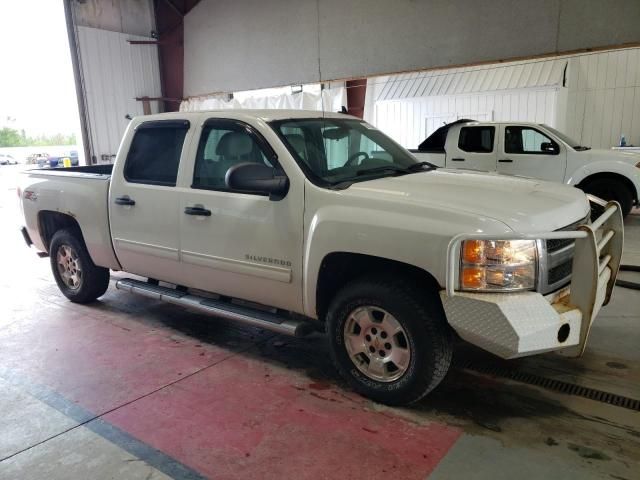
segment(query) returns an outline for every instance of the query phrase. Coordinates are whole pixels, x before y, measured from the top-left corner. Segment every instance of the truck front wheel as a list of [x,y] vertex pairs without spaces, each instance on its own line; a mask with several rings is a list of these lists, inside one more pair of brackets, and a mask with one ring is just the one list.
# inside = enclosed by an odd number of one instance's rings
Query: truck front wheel
[[403,279],[364,279],[350,283],[339,292],[331,303],[327,316],[327,322],[333,360],[340,373],[356,391],[376,401],[391,405],[409,404],[418,401],[436,387],[444,377],[450,366],[452,355],[452,336],[443,314],[437,294],[420,290],[410,282]]
[[77,235],[68,230],[59,230],[53,235],[49,251],[52,271],[57,284],[62,293],[71,301],[75,303],[90,303],[104,294],[108,287],[110,275],[108,269],[96,266],[91,259],[83,241],[79,239]]
[[[620,204],[623,216],[627,216],[630,212],[633,206],[634,195],[627,186],[619,180],[607,178],[597,178],[588,181],[579,187],[582,190],[586,193],[591,194],[608,201],[614,200]],[[603,209],[599,207],[592,212],[592,216],[596,217],[603,213]]]

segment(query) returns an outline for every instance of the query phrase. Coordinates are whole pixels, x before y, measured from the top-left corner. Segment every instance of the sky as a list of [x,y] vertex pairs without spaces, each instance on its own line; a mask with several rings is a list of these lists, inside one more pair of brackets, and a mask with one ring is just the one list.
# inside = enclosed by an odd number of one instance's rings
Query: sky
[[0,128],[5,127],[24,129],[28,135],[63,133],[68,134],[75,133],[78,138],[80,127],[74,79],[68,42],[63,4],[62,0],[0,0]]

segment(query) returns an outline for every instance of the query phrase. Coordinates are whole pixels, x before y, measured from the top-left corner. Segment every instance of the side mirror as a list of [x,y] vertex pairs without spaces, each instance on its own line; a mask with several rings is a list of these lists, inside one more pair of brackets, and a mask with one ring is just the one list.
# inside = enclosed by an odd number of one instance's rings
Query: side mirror
[[547,153],[555,154],[559,153],[559,150],[558,146],[551,142],[542,142],[541,145],[541,151]]
[[233,166],[227,170],[225,177],[225,183],[229,189],[243,191],[268,194],[271,200],[279,200],[285,197],[288,191],[289,185],[288,177],[281,175],[277,175],[276,169],[260,163],[245,162]]

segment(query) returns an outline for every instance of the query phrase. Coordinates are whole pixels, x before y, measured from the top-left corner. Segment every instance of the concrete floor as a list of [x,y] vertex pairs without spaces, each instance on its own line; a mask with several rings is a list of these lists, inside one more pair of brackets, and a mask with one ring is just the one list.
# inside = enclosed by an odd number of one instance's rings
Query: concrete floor
[[[57,290],[46,260],[25,247],[17,230],[19,218],[14,187],[17,167],[0,167],[0,227],[4,246],[0,290],[0,479],[219,479],[344,478],[389,479],[513,478],[640,479],[640,412],[456,367],[434,394],[412,408],[388,408],[359,397],[345,387],[330,364],[324,338],[319,334],[301,340],[283,337],[191,313],[181,309],[110,289],[100,301],[87,307],[71,304]],[[568,359],[552,354],[513,361],[507,365],[530,373],[640,399],[640,293],[616,287],[613,303],[603,309],[595,324],[586,354],[580,359]],[[625,261],[640,264],[640,211],[628,218]],[[457,363],[496,361],[475,349],[462,347],[456,353]]]

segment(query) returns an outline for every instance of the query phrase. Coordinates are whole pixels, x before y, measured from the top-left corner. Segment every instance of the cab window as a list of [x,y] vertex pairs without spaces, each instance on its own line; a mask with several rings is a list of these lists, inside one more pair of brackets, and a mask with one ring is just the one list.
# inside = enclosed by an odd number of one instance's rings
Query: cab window
[[495,132],[495,127],[491,126],[474,126],[472,127],[465,127],[461,128],[459,136],[458,147],[463,151],[477,153],[493,153]]
[[137,127],[127,155],[123,174],[127,182],[169,186],[175,186],[181,154],[186,134],[189,128],[189,122],[180,120],[169,120],[165,121],[155,121],[142,123]]
[[235,165],[248,162],[261,163],[273,168],[275,155],[267,146],[266,142],[256,135],[254,131],[247,125],[241,122],[225,120],[211,120],[204,126],[199,143],[196,159],[192,188],[220,190],[227,190],[225,178],[228,170]]
[[504,145],[505,153],[524,154],[557,154],[559,150],[558,144],[550,138],[534,128],[519,126],[507,126],[505,129],[505,136]]

